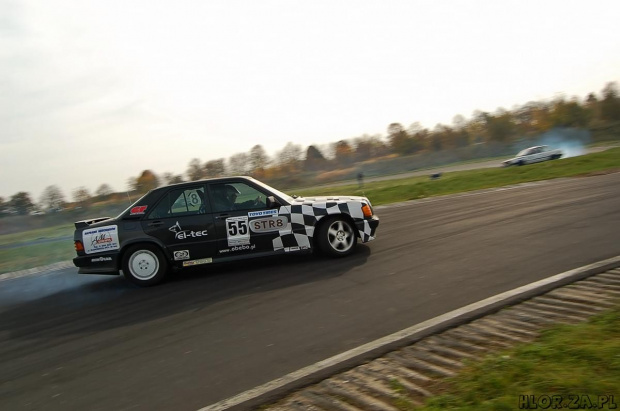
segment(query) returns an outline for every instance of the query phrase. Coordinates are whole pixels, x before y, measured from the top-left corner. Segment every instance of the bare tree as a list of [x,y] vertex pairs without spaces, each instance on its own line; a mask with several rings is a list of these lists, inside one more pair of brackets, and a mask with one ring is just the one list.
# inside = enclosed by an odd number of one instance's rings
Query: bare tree
[[90,201],[91,197],[89,190],[85,187],[81,186],[82,187],[79,187],[73,191],[73,198],[76,203],[83,207],[87,205],[88,205],[89,201]]
[[345,167],[351,164],[355,159],[354,155],[354,151],[348,141],[344,140],[341,140],[333,144],[334,148],[335,158],[337,167]]
[[165,172],[164,174],[163,172],[162,178],[164,185],[167,185],[180,183],[184,182],[184,181],[181,175],[175,175],[169,172]]
[[606,84],[606,85],[602,92],[603,98],[601,101],[601,115],[603,120],[620,120],[620,94],[617,83],[611,82]]
[[298,172],[302,168],[303,162],[303,150],[301,145],[295,144],[289,142],[281,151],[277,153],[277,163],[281,171],[289,174]]
[[203,176],[203,168],[202,168],[200,160],[197,158],[193,158],[189,163],[188,167],[187,172],[186,172],[189,179],[189,181],[194,181],[199,180],[204,177]]
[[224,176],[226,171],[225,168],[225,161],[222,157],[221,159],[207,161],[204,166],[204,171],[205,177],[211,178]]
[[304,161],[304,169],[312,171],[316,171],[324,169],[327,165],[327,161],[320,150],[314,145],[310,145],[306,151],[306,157]]
[[34,204],[31,199],[29,193],[25,192],[19,192],[12,196],[9,202],[9,206],[16,212],[21,215],[26,215],[34,208]]
[[139,177],[135,178],[131,178],[127,181],[131,189],[139,192],[144,193],[155,188],[159,186],[159,178],[150,170],[144,170]]
[[244,175],[249,174],[249,155],[245,153],[239,153],[232,155],[229,159],[229,170],[232,175]]
[[113,192],[112,188],[109,185],[105,183],[99,186],[95,193],[100,199],[104,200],[108,198]]
[[41,195],[40,202],[44,210],[56,210],[62,207],[65,202],[64,196],[62,192],[58,186],[54,185],[49,185],[51,186],[46,187]]
[[4,198],[2,197],[0,197],[0,218],[6,216],[4,215],[8,214],[8,202],[5,202]]
[[301,145],[295,144],[289,141],[282,150],[278,152],[277,159],[278,164],[283,165],[292,165],[297,166],[303,157],[303,151]]
[[268,156],[264,149],[261,145],[255,145],[250,151],[249,155],[250,169],[250,173],[262,173],[264,170],[268,166],[270,161]]

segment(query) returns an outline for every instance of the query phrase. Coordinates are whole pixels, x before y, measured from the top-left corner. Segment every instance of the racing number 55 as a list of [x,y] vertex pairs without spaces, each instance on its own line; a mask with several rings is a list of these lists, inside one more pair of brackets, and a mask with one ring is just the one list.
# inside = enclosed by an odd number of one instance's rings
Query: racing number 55
[[250,233],[247,216],[240,216],[238,217],[230,217],[226,219],[226,225],[225,225],[227,241],[229,247],[234,246],[241,245],[245,245],[250,243]]
[[240,220],[232,219],[227,219],[226,223],[227,225],[228,236],[232,236],[234,237],[239,235],[243,236],[247,235],[248,231],[248,225],[246,220],[238,219]]

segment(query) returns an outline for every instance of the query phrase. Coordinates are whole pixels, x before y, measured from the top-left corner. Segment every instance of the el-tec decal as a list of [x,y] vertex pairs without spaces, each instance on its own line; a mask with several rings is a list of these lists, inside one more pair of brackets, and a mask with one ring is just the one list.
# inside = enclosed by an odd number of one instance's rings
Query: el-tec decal
[[205,258],[201,259],[188,261],[184,261],[183,264],[184,267],[197,265],[204,264],[212,263],[212,258]]
[[253,217],[275,216],[279,215],[278,214],[278,210],[276,209],[272,209],[268,210],[256,211],[248,212],[248,217],[252,218]]
[[278,217],[274,217],[257,219],[250,221],[250,225],[251,231],[259,233],[260,232],[278,231],[286,228],[288,223],[288,219],[283,216]]
[[188,230],[183,230],[177,221],[175,225],[171,227],[169,227],[169,231],[175,233],[175,239],[183,240],[189,238],[194,238],[198,237],[207,236],[208,234],[207,230],[196,231]]
[[250,231],[248,227],[248,216],[241,216],[239,217],[230,217],[226,219],[226,228],[228,244],[229,247],[247,244],[251,243],[250,242]]
[[145,214],[145,212],[147,208],[147,206],[134,206],[130,211],[130,215],[140,215]]
[[91,259],[91,262],[97,262],[112,261],[112,257],[97,257],[99,258],[95,258]]
[[82,236],[85,253],[89,254],[107,250],[114,250],[119,249],[118,226],[116,225],[100,227],[83,231]]
[[188,260],[190,257],[189,251],[187,250],[180,250],[178,251],[174,251],[174,260]]

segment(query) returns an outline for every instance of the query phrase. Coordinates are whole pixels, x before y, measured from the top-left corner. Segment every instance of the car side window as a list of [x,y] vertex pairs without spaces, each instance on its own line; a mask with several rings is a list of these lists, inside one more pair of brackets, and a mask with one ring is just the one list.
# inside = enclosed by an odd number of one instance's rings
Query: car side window
[[213,212],[222,212],[238,210],[247,210],[265,208],[265,200],[268,194],[254,187],[244,183],[236,182],[230,183],[210,184],[210,194],[212,208]]
[[204,187],[198,186],[180,189],[172,190],[168,192],[148,215],[146,219],[155,219],[171,217],[178,217],[183,216],[205,214],[211,210],[205,196]]

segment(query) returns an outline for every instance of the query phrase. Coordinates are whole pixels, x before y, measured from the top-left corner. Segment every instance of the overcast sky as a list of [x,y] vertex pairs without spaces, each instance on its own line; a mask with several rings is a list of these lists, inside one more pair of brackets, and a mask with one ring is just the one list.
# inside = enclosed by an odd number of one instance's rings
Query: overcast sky
[[395,121],[407,126],[416,121],[431,129],[438,123],[450,124],[457,113],[469,119],[475,109],[494,112],[499,106],[509,109],[532,100],[549,100],[560,94],[584,97],[590,92],[599,93],[608,81],[620,82],[620,1],[508,1],[328,0],[301,1],[69,0],[0,0],[0,195],[6,199],[19,191],[28,191],[36,202],[45,186],[57,184],[70,201],[74,189],[82,185],[93,191],[106,182],[116,191],[125,190],[127,179],[145,169],[182,174],[193,157],[205,161],[248,151],[258,143],[272,156],[289,141],[303,145],[330,143],[367,134],[386,134],[387,125]]

